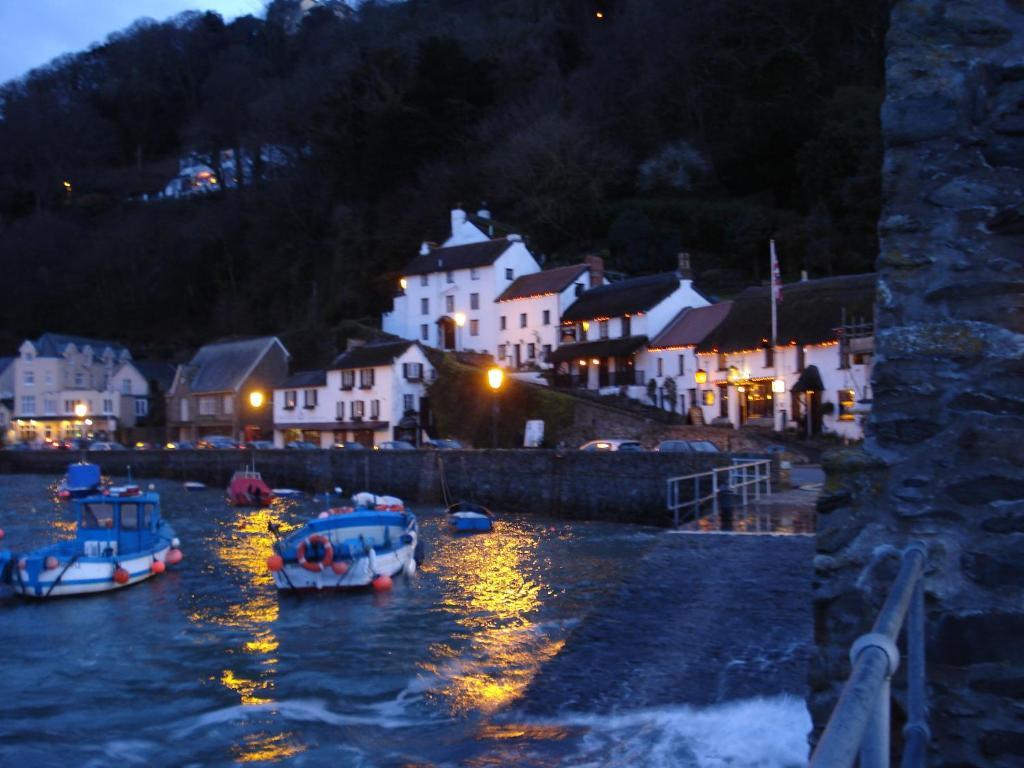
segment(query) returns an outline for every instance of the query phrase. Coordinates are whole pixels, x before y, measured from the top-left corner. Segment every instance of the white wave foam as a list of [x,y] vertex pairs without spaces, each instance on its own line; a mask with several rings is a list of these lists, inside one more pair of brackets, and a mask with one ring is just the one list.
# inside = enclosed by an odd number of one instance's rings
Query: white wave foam
[[330,711],[322,700],[293,700],[255,704],[241,704],[205,713],[196,717],[192,722],[179,728],[176,734],[179,738],[201,729],[246,719],[271,716],[298,722],[318,722],[330,725],[343,726],[365,725],[389,729],[411,727],[422,725],[420,721],[392,717],[345,715]]

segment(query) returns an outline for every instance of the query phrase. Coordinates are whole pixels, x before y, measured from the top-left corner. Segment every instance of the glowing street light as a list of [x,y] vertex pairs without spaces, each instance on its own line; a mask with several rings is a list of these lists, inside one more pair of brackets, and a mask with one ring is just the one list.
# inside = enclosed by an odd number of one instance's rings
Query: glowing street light
[[88,407],[86,403],[82,402],[75,403],[74,410],[75,416],[79,419],[84,419],[88,412]]
[[488,370],[487,375],[488,384],[493,391],[497,392],[503,384],[504,374],[500,367],[493,367]]
[[705,384],[707,381],[707,373],[704,369],[699,369],[695,371],[694,376],[695,383],[699,385]]
[[254,390],[249,393],[249,404],[254,408],[260,408],[264,403],[264,395],[262,391]]
[[399,283],[401,290],[404,291],[407,289],[407,278],[404,277],[400,278]]
[[785,379],[778,378],[773,380],[771,388],[773,393],[778,394],[785,393],[786,389]]

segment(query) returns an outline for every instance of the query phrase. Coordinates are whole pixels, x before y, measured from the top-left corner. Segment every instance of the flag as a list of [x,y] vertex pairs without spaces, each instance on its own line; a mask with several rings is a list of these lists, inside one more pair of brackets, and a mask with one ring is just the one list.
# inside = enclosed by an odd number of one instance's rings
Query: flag
[[782,284],[781,273],[775,247],[774,239],[770,241],[771,261],[771,285],[773,302],[777,303],[781,303],[783,299],[782,292]]

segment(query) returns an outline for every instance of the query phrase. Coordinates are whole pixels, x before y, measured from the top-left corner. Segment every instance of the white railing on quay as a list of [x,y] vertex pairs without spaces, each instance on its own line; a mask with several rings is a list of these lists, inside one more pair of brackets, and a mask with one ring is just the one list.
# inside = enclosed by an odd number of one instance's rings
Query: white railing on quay
[[667,505],[673,517],[673,526],[678,527],[681,523],[692,521],[706,515],[716,515],[723,507],[730,510],[735,503],[745,507],[751,500],[758,501],[762,494],[771,495],[771,459],[752,460],[734,459],[731,465],[673,478],[667,479]]

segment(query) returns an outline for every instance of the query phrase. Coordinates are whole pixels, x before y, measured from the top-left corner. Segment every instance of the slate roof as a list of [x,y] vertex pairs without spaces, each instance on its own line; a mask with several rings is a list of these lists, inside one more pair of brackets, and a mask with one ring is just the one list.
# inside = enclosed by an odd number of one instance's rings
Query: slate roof
[[[778,306],[778,344],[794,342],[803,345],[836,340],[844,308],[849,322],[859,317],[870,321],[874,316],[877,274],[870,273],[818,279],[783,285],[783,301]],[[697,345],[697,352],[732,352],[759,348],[771,332],[771,307],[769,287],[760,286],[746,289],[733,299],[731,309],[724,320]]]
[[343,369],[366,368],[378,366],[389,365],[409,348],[417,342],[403,340],[401,341],[362,345],[348,350],[337,357],[331,367],[332,370]]
[[289,388],[316,387],[326,386],[326,371],[322,370],[313,370],[311,371],[297,372],[291,375],[281,384],[276,388],[280,389]]
[[646,336],[641,335],[576,343],[560,346],[549,355],[549,361],[555,363],[577,359],[623,356],[631,354],[648,344],[648,340]]
[[174,378],[175,372],[175,366],[170,363],[155,361],[139,361],[135,360],[132,364],[147,381],[156,383],[160,392],[167,392],[170,388]]
[[61,357],[68,344],[73,344],[80,349],[90,345],[95,353],[100,353],[105,347],[110,347],[115,355],[119,355],[123,351],[128,351],[125,346],[113,341],[56,333],[45,333],[36,340],[32,342],[39,357]]
[[9,366],[13,364],[15,357],[11,356],[7,356],[3,357],[0,357],[0,376],[6,371]]
[[674,272],[631,278],[597,287],[586,291],[563,313],[563,321],[577,321],[615,317],[649,310],[679,288],[679,276]]
[[733,303],[727,301],[703,307],[685,308],[651,341],[650,349],[662,349],[697,345],[725,319]]
[[498,302],[543,295],[559,293],[569,286],[582,274],[588,270],[588,264],[577,264],[566,266],[558,267],[522,276],[514,280],[508,287],[496,300]]
[[477,214],[467,212],[466,217],[469,222],[475,226],[482,232],[490,237],[503,237],[509,234],[518,234],[520,230],[511,225],[497,221],[488,217],[482,217]]
[[492,265],[495,260],[511,246],[514,242],[504,238],[480,242],[446,247],[431,248],[429,254],[421,254],[408,263],[401,274],[407,275],[415,275]]
[[188,367],[193,372],[189,386],[193,393],[235,391],[242,385],[246,376],[256,365],[275,343],[281,344],[275,336],[209,344],[201,348],[191,360]]

